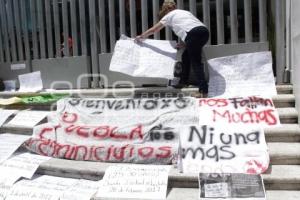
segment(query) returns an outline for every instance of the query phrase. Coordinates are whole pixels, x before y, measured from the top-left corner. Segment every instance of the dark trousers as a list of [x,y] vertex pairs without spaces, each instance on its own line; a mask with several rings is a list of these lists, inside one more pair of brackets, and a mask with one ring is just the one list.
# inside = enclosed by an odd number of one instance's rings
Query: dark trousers
[[182,63],[183,65],[182,72],[180,80],[180,83],[184,84],[188,82],[190,71],[191,66],[195,74],[196,82],[200,92],[204,92],[207,93],[208,91],[208,85],[206,79],[205,81],[204,67],[202,61],[202,49],[203,47],[207,42],[209,38],[209,33],[207,28],[203,26],[199,26],[194,28],[188,32],[186,37],[185,40],[186,48],[182,55]]

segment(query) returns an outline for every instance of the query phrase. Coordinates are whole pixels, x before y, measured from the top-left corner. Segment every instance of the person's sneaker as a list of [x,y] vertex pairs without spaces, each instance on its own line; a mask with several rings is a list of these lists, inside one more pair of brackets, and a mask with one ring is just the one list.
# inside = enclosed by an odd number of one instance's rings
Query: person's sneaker
[[191,93],[191,97],[200,98],[207,98],[207,93],[205,93],[197,91],[198,92],[195,92]]

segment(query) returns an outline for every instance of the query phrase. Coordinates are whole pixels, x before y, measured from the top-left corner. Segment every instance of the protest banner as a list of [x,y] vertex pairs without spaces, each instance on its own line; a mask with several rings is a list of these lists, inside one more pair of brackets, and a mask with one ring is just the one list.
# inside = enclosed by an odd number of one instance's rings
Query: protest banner
[[31,180],[22,180],[13,185],[8,195],[7,196],[6,200],[25,200],[23,199],[30,200],[59,200],[63,193],[71,186],[77,182],[77,180],[75,179],[56,177],[52,176],[48,176],[44,175],[46,176],[40,176]]
[[210,73],[209,82],[208,97],[236,97],[255,96],[268,96],[272,97],[278,94],[277,93],[273,72],[272,65],[272,57],[271,52],[264,51],[266,52],[258,52],[234,55],[232,56],[220,57],[208,60],[209,66],[209,75]]
[[199,99],[198,103],[199,121],[199,125],[217,125],[236,126],[240,126],[255,127],[260,126],[265,128],[269,127],[273,127],[280,126],[280,121],[278,111],[277,111],[271,98],[266,98],[254,96],[249,97],[245,97],[223,98],[211,98]]
[[173,74],[176,57],[177,50],[175,48],[175,41],[170,42],[170,41],[147,39],[142,42],[137,43],[132,39],[122,35],[119,41],[117,41],[111,61],[110,66],[110,70],[119,72],[127,74],[131,76],[140,77],[152,77],[172,79],[174,76]]
[[200,200],[218,199],[239,200],[245,199],[250,200],[266,200],[265,190],[263,182],[261,175],[244,174],[216,173],[199,173],[199,192]]
[[259,174],[265,172],[269,165],[269,158],[267,146],[265,140],[263,129],[249,129],[226,126],[211,126],[204,125],[200,126],[183,127],[180,132],[181,154],[182,159],[181,163],[183,172],[186,173],[190,172],[195,173],[199,172],[208,173],[238,173]]
[[107,169],[103,178],[101,182],[101,186],[98,191],[95,197],[114,198],[126,198],[147,199],[165,199],[167,190],[168,179],[168,175],[170,168],[169,166],[149,165],[120,165],[116,166],[111,166]]
[[122,162],[147,163],[170,164],[173,160],[177,160],[178,152],[179,134],[176,127],[185,124],[198,124],[197,112],[195,112],[195,100],[191,98],[133,99],[76,99],[68,98],[57,101],[57,112],[53,115],[49,117],[50,123],[35,127],[33,137],[26,143],[28,148],[32,151],[44,155],[63,158],[81,160],[90,160],[106,162]]

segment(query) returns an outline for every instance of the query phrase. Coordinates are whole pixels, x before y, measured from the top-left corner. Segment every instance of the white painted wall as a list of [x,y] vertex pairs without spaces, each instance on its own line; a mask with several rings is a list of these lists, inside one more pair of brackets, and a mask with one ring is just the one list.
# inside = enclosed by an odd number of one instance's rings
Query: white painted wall
[[299,13],[300,7],[300,1],[298,0],[292,0],[291,11],[291,45],[292,65],[292,81],[294,89],[294,93],[296,97],[296,107],[298,111],[299,115],[299,120],[300,118],[300,11]]

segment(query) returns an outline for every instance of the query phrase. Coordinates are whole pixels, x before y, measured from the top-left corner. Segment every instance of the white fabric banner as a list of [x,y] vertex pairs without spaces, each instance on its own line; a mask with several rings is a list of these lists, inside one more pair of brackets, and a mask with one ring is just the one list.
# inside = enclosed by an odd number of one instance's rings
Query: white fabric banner
[[67,98],[57,102],[57,113],[50,117],[50,123],[35,127],[32,139],[26,144],[29,149],[40,154],[49,156],[80,160],[91,160],[107,162],[121,162],[148,163],[169,164],[178,158],[179,133],[176,126],[187,125],[196,125],[199,123],[198,114],[195,109],[195,98],[141,99],[77,99]]
[[197,126],[183,127],[180,132],[180,136],[182,163],[182,168],[184,173],[189,172],[195,173],[199,172],[208,173],[239,173],[260,174],[267,170],[269,163],[268,149],[265,140],[263,129],[253,129],[237,128],[230,126],[209,126],[203,125],[201,126]]
[[125,36],[121,36],[120,40],[117,41],[111,61],[110,66],[110,70],[119,72],[127,74],[131,76],[140,77],[153,77],[171,79],[174,77],[173,72],[176,59],[176,55],[177,51],[174,47],[175,47],[175,41],[165,41],[159,40],[147,39],[141,42],[136,42],[132,39]]
[[252,127],[275,127],[280,126],[280,121],[278,111],[277,111],[271,98],[264,98],[256,96],[249,97],[229,98],[228,99],[222,98],[207,98],[198,100],[199,124],[213,125],[234,126],[246,126],[247,128]]
[[209,87],[208,96],[211,97],[221,96],[224,97],[231,97],[250,96],[254,95],[267,96],[273,96],[277,95],[274,77],[272,67],[272,59],[271,52],[254,52],[256,53],[240,54],[226,57],[222,57],[208,60],[209,66]]

